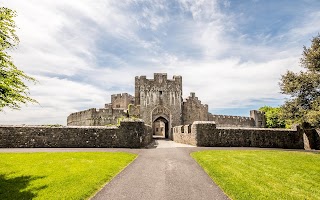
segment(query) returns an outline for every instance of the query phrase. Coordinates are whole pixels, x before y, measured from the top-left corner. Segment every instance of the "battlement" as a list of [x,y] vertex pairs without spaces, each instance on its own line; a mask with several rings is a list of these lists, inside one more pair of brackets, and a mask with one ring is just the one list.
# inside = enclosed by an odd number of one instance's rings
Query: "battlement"
[[198,97],[195,96],[195,92],[191,92],[189,97],[187,97],[183,103],[184,104],[192,103],[192,102],[197,104],[197,105],[202,107],[206,109],[208,109],[208,105],[206,104],[202,104],[200,100],[199,101]]
[[153,79],[148,79],[145,75],[138,77],[140,76],[136,76],[135,78],[136,84],[138,83],[142,84],[143,83],[150,83],[148,82],[161,83],[159,84],[164,83],[173,82],[177,83],[182,84],[182,76],[180,76],[174,75],[172,79],[168,79],[167,73],[154,73],[154,75]]
[[182,104],[182,113],[183,123],[184,125],[189,124],[190,124],[195,121],[207,121],[208,119],[208,105],[206,104],[202,104],[200,100],[196,96],[194,92],[191,92],[189,98],[188,96]]
[[92,108],[85,110],[73,113],[70,114],[67,119],[67,125],[70,126],[101,126],[113,124],[117,124],[117,119],[121,117],[126,116],[127,114],[128,105],[130,104],[134,104],[134,96],[131,95],[127,93],[118,93],[120,94],[115,94],[111,95],[111,103],[106,103],[103,108]]
[[220,119],[231,119],[243,121],[247,120],[251,120],[253,118],[249,117],[239,116],[223,115],[211,115],[214,117]]
[[119,108],[114,108],[110,107],[108,108],[93,108],[78,112],[73,113],[68,116],[67,121],[67,125],[70,126],[102,126],[112,124],[117,124],[117,118],[121,117],[125,115],[125,109]]
[[[213,115],[208,112],[208,105],[201,102],[194,92],[191,92],[189,96],[185,99],[183,99],[182,88],[182,76],[178,76],[174,75],[171,80],[166,73],[154,73],[152,79],[144,75],[135,77],[135,91],[134,96],[127,93],[111,94],[111,103],[105,103],[104,108],[98,109],[94,108],[71,114],[68,118],[68,125],[92,125],[102,125],[111,124],[117,121],[118,118],[125,116],[132,116],[140,118],[144,120],[146,124],[153,125],[157,119],[157,118],[165,116],[167,121],[166,128],[169,132],[169,136],[172,127],[180,125],[192,124],[195,121],[215,121],[218,127],[265,127],[265,120],[264,113],[260,111],[250,111],[250,117],[233,116],[225,115]],[[160,111],[154,108],[165,108]]]
[[111,95],[111,102],[112,108],[116,108],[127,109],[129,104],[134,104],[134,96],[131,95],[127,93],[118,93],[120,94],[115,94]]
[[215,121],[218,127],[247,127],[264,128],[265,126],[265,117],[264,112],[263,112],[256,110],[251,110],[250,113],[250,117],[237,116],[223,115],[214,115],[210,113],[208,115],[208,120],[211,121]]
[[118,99],[123,100],[123,99],[127,99],[134,98],[133,96],[127,93],[120,93],[118,94],[112,94],[111,97],[111,103]]

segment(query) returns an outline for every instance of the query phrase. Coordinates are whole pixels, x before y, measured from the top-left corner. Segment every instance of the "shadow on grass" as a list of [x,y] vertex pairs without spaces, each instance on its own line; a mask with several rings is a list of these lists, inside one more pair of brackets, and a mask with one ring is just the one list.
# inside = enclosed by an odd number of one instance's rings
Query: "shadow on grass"
[[37,193],[41,190],[47,188],[47,186],[43,186],[27,190],[25,189],[29,186],[30,182],[35,180],[44,178],[45,177],[37,176],[23,176],[11,178],[6,177],[6,175],[0,174],[0,199],[2,200],[11,199],[9,200],[19,199],[28,200],[37,197]]

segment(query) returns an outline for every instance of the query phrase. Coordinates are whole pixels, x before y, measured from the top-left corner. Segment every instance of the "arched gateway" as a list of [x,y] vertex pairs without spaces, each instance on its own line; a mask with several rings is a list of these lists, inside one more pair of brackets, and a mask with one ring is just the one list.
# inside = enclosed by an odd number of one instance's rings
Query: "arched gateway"
[[171,138],[171,128],[182,124],[182,120],[181,116],[182,110],[182,76],[174,76],[173,79],[168,79],[166,73],[155,73],[153,79],[148,79],[144,76],[136,77],[135,80],[135,104],[139,111],[139,117],[144,120],[146,124],[152,125],[154,135],[159,135],[163,136],[167,138]]
[[257,111],[250,111],[250,117],[229,116],[219,115],[214,115],[208,112],[208,105],[202,104],[192,91],[189,97],[184,100],[182,98],[182,76],[174,76],[169,80],[166,73],[155,73],[153,79],[149,79],[145,76],[135,76],[135,96],[125,93],[111,96],[111,103],[105,104],[105,108],[97,109],[94,108],[70,114],[67,121],[67,125],[78,126],[102,126],[110,124],[116,124],[123,115],[142,119],[144,123],[153,127],[155,135],[161,135],[172,139],[171,128],[177,126],[182,125],[191,124],[195,121],[214,121],[221,126],[250,127],[265,127],[265,117],[263,112]]
[[158,106],[152,110],[151,115],[153,131],[153,135],[162,136],[166,138],[169,138],[169,136],[171,128],[170,117],[171,119],[171,114],[169,109],[163,106]]

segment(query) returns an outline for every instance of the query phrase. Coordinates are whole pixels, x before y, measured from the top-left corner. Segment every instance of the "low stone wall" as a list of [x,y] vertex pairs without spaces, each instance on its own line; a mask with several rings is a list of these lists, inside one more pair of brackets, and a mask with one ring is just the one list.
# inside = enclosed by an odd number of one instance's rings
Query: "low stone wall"
[[179,126],[173,127],[172,132],[173,137],[172,140],[179,143],[188,144],[196,146],[197,145],[196,134],[195,135],[196,131],[194,129],[193,131],[190,129],[195,128],[195,126],[189,125],[182,125],[184,126]]
[[305,129],[304,130],[304,135],[303,140],[304,138],[305,149],[320,149],[320,129],[311,129],[307,128]]
[[258,128],[243,128],[221,127],[216,127],[215,122],[195,122],[191,125],[179,126],[173,128],[173,140],[177,142],[199,146],[212,147],[252,147],[275,148],[302,149],[307,149],[314,148],[318,144],[313,142],[316,141],[313,139],[315,135],[312,133],[307,134],[303,130],[298,127],[295,129],[280,129]]
[[151,126],[147,125],[144,126],[144,131],[142,135],[141,136],[142,140],[141,145],[141,147],[145,147],[148,146],[151,142],[152,144],[153,138],[153,130]]
[[74,127],[70,126],[64,127],[55,127],[33,126],[0,126],[0,148],[22,148],[37,147],[74,148],[98,147],[107,148],[139,148],[147,146],[148,144],[152,142],[152,130],[150,126],[146,126],[143,121],[122,121],[119,127],[105,127],[101,126],[91,127]]

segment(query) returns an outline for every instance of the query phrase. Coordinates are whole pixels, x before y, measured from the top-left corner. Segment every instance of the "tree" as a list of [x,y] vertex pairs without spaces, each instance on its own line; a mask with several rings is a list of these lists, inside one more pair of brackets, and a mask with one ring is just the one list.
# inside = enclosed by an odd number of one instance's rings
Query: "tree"
[[282,117],[282,110],[280,107],[276,107],[264,106],[263,107],[259,108],[259,110],[265,112],[266,122],[266,127],[269,128],[285,128],[286,126],[285,120]]
[[13,19],[16,15],[16,12],[8,8],[0,7],[0,111],[2,111],[4,107],[8,107],[14,109],[20,109],[20,103],[26,104],[28,102],[36,102],[35,100],[29,97],[28,86],[23,81],[30,81],[34,83],[36,82],[35,79],[27,75],[22,71],[17,68],[13,62],[12,59],[8,53],[8,51],[13,49],[17,46],[19,42],[19,38],[16,34],[16,25]]
[[311,40],[311,46],[308,48],[304,46],[303,49],[303,53],[300,62],[301,66],[306,70],[296,73],[289,71],[281,77],[280,87],[283,94],[291,95],[290,97],[285,103],[282,107],[284,117],[294,123],[308,123],[316,127],[320,127],[320,33],[315,37]]

